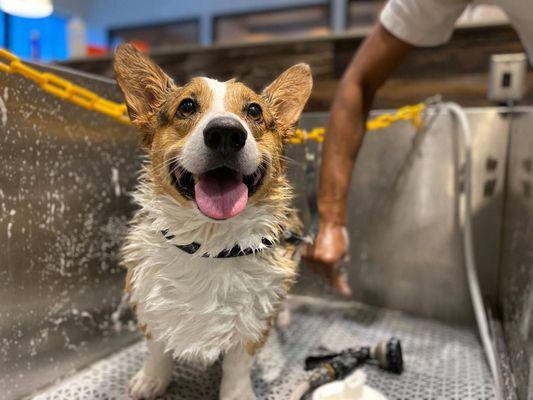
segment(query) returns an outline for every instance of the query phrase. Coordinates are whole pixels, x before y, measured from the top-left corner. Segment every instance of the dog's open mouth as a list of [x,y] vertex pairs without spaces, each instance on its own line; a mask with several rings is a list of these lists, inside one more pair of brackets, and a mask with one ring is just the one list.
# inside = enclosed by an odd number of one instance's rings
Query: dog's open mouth
[[233,169],[226,167],[220,167],[195,176],[191,173],[178,166],[175,164],[170,166],[172,181],[176,189],[182,195],[187,198],[195,201],[200,211],[205,215],[211,218],[220,220],[234,217],[240,214],[246,207],[248,200],[260,187],[264,179],[266,168],[266,163],[262,163],[255,172],[249,175],[245,175]]

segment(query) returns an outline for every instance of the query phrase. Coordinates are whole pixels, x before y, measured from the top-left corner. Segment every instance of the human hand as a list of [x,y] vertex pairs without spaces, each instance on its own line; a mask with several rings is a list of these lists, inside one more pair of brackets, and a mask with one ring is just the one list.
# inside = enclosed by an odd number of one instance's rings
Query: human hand
[[303,252],[302,256],[309,264],[311,268],[326,278],[331,286],[345,296],[350,296],[352,293],[345,276],[341,271],[340,265],[342,261],[346,256],[348,249],[348,234],[345,226],[332,223],[322,223],[321,221],[319,231],[312,245],[308,245]]

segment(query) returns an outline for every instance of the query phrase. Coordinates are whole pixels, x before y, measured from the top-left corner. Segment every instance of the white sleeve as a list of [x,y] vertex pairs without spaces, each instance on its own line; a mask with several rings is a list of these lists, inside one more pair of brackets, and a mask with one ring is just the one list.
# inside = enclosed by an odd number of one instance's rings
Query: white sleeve
[[382,12],[380,16],[380,22],[389,32],[398,38],[414,46],[431,46],[443,44],[449,40],[452,34],[456,21],[470,2],[467,0],[389,0]]

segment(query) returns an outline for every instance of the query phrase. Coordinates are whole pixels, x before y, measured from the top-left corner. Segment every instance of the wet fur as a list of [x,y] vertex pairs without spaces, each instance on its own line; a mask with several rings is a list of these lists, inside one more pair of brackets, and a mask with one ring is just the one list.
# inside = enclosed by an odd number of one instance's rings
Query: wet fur
[[[292,192],[285,176],[284,145],[292,133],[313,84],[307,65],[297,65],[284,73],[259,95],[236,80],[225,82],[224,106],[226,111],[245,123],[261,158],[268,161],[268,169],[261,187],[249,200],[246,209],[236,217],[226,220],[213,220],[202,214],[191,200],[185,198],[173,187],[168,168],[170,162],[183,156],[187,144],[212,110],[217,82],[197,77],[181,87],[176,85],[151,61],[127,44],[118,48],[115,64],[118,82],[124,93],[132,121],[138,127],[142,144],[148,155],[134,198],[139,208],[135,216],[123,250],[123,262],[128,269],[126,289],[130,294],[140,325],[149,339],[149,344],[162,354],[149,358],[148,363],[169,363],[167,353],[178,359],[212,363],[222,354],[230,354],[227,362],[236,363],[245,370],[251,365],[247,358],[258,350],[265,341],[273,319],[295,278],[297,265],[293,258],[294,248],[279,243],[282,227],[296,228],[298,224],[294,211],[290,207]],[[134,398],[160,394],[164,384],[143,368],[132,382]],[[200,257],[205,253],[214,255],[237,244],[244,248],[263,250],[253,255],[223,259]],[[198,113],[190,118],[176,118],[176,109],[184,97],[194,97],[199,106]],[[250,385],[227,371],[222,384],[221,398],[231,399],[231,385]],[[261,121],[251,120],[246,113],[246,105],[253,101],[261,105],[264,114]],[[174,246],[198,242],[202,247],[193,255],[187,254]],[[277,244],[272,248],[264,250],[263,237]],[[162,234],[165,229],[175,237],[168,241]],[[237,366],[233,365],[224,370],[230,371]]]

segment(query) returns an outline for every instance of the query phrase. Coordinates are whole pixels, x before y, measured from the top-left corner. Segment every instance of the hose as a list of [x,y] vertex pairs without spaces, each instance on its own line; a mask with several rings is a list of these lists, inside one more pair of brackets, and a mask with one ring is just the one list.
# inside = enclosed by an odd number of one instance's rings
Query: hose
[[302,382],[295,388],[295,389],[291,395],[290,400],[301,400],[301,399],[310,389],[310,385],[308,381],[307,380]]
[[465,259],[465,266],[468,285],[478,330],[492,376],[494,381],[497,400],[502,398],[502,382],[496,355],[496,351],[491,338],[488,321],[480,288],[475,261],[474,252],[472,226],[471,218],[472,214],[471,205],[472,192],[471,183],[472,159],[472,139],[471,130],[464,110],[457,103],[443,103],[442,107],[450,111],[455,117],[459,123],[464,143],[464,207],[461,207],[464,226],[463,227],[463,244]]
[[[459,207],[462,211],[461,215],[463,222],[463,244],[465,259],[465,266],[469,290],[478,330],[495,387],[496,397],[499,400],[503,398],[502,393],[502,381],[495,348],[491,339],[488,321],[478,279],[474,253],[472,225],[472,184],[471,180],[472,170],[472,136],[470,126],[464,111],[457,103],[447,102],[436,107],[446,109],[458,120],[460,127],[460,131],[463,137],[464,147],[464,207]],[[310,389],[310,385],[309,381],[304,381],[296,387],[290,398],[292,400],[300,400]]]

